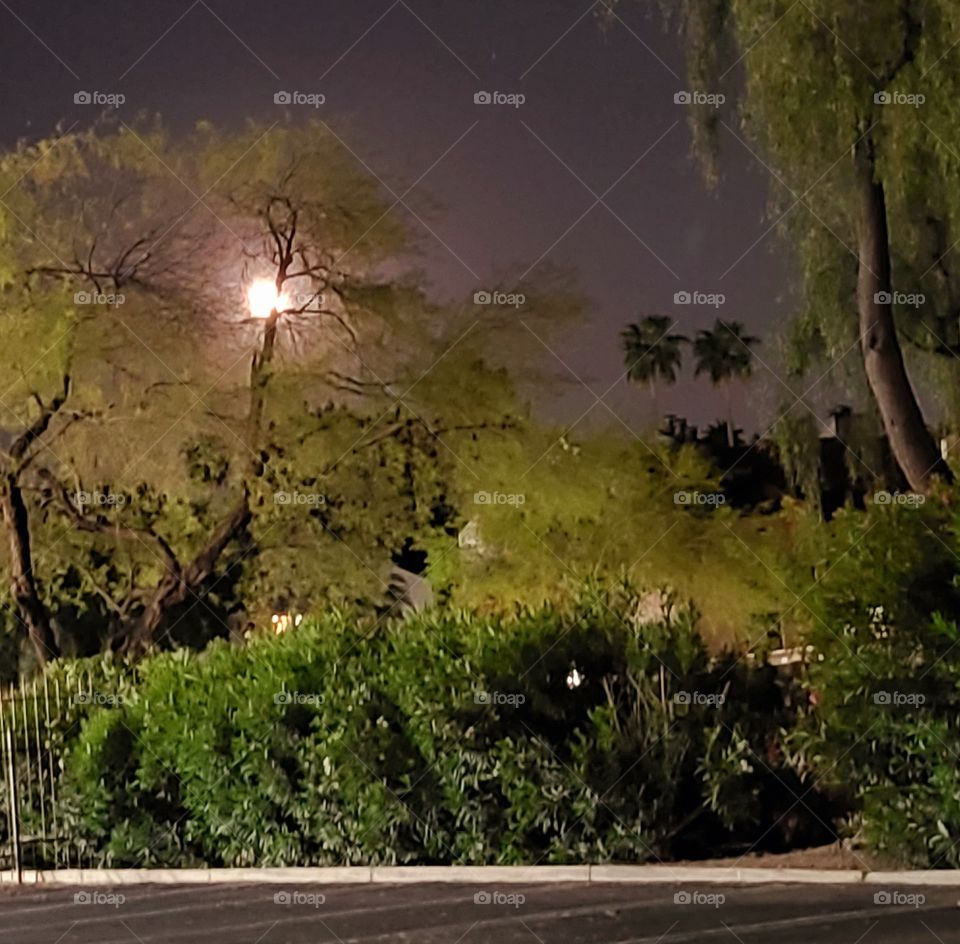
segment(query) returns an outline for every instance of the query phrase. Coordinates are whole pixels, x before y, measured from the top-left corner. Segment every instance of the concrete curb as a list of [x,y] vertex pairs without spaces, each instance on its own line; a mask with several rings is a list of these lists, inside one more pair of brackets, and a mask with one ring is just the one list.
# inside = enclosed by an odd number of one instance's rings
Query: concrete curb
[[[576,866],[407,866],[224,869],[67,869],[55,871],[24,870],[23,880],[26,885],[64,885],[84,887],[115,887],[151,884],[174,885],[254,884],[283,885],[458,883],[473,885],[559,883],[682,884],[764,885],[769,884],[904,886],[960,886],[960,871],[913,871],[865,872],[858,870],[749,868],[652,865],[582,865]],[[16,876],[10,871],[0,871],[0,885],[13,884]]]

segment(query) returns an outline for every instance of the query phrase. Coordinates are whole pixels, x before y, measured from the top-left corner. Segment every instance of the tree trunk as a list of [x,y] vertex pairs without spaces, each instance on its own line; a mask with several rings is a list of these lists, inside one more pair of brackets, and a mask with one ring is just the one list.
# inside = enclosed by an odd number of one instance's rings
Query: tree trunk
[[261,347],[252,357],[250,379],[250,402],[247,429],[247,445],[253,454],[251,466],[252,472],[255,477],[262,475],[262,462],[260,458],[262,425],[265,408],[267,387],[275,349],[277,330],[277,316],[275,312],[266,323]]
[[725,383],[725,388],[727,420],[728,446],[732,451],[736,445],[736,430],[733,418],[732,395],[732,381],[729,377]]
[[191,596],[197,597],[206,582],[213,576],[218,560],[229,544],[241,535],[251,519],[248,496],[245,488],[243,498],[220,523],[207,543],[186,568],[168,573],[158,584],[141,614],[115,641],[115,648],[126,654],[139,657],[148,652],[156,643],[156,634],[173,608],[187,602]]
[[33,569],[28,513],[16,475],[9,472],[5,475],[0,492],[0,511],[7,533],[9,552],[9,578],[11,593],[20,620],[24,626],[39,663],[43,665],[60,656],[60,650],[52,629],[48,611],[39,594]]
[[927,491],[936,476],[951,481],[952,475],[927,427],[906,370],[893,319],[890,252],[884,186],[877,178],[872,140],[868,134],[857,146],[856,159],[859,211],[859,263],[857,297],[862,351],[866,376],[879,410],[891,450],[912,489],[919,492]]

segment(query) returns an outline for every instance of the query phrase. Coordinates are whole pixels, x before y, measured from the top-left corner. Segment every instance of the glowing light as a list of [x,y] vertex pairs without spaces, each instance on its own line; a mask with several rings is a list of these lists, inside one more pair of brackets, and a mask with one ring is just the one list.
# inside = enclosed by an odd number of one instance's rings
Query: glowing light
[[298,626],[302,623],[303,618],[302,614],[277,613],[272,615],[271,621],[275,635],[281,635]]
[[575,668],[572,668],[567,677],[566,680],[567,687],[572,690],[578,688],[583,684],[584,678],[582,674]]
[[248,288],[247,297],[249,309],[253,317],[263,319],[270,318],[275,311],[282,310],[287,307],[287,300],[284,294],[278,293],[274,282],[266,278],[255,280]]

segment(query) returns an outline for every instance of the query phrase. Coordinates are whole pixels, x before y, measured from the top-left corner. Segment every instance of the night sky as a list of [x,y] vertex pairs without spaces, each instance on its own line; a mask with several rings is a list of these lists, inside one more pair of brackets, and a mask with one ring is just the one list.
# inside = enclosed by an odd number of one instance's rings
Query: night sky
[[[152,0],[0,0],[0,134],[5,144],[91,123],[100,109],[73,103],[76,91],[124,94],[123,119],[142,111],[160,113],[174,129],[204,118],[232,127],[251,117],[269,124],[282,117],[273,95],[280,91],[324,94],[323,107],[291,106],[291,114],[320,117],[376,174],[419,182],[413,195],[432,195],[444,209],[423,230],[428,274],[436,296],[458,298],[514,274],[547,264],[570,268],[591,304],[585,320],[557,352],[570,370],[571,385],[558,407],[564,418],[577,419],[600,395],[620,419],[639,430],[649,407],[646,393],[623,382],[618,334],[626,322],[641,314],[662,313],[678,318],[678,330],[691,335],[718,316],[740,320],[765,339],[781,327],[791,304],[786,282],[792,258],[769,230],[764,211],[770,176],[731,133],[723,131],[724,178],[718,192],[709,193],[692,158],[685,111],[673,97],[687,86],[681,47],[648,1],[623,5],[622,18],[603,31],[588,0]],[[660,396],[662,405],[702,422],[723,411],[708,385],[685,381]],[[739,394],[738,418],[763,420],[776,406],[770,394]],[[723,292],[724,308],[674,306],[676,291]],[[524,95],[524,105],[476,105],[477,91]],[[599,404],[582,422],[619,423]],[[768,392],[777,386],[760,364],[757,385]],[[774,364],[773,342],[757,350],[765,362]]]

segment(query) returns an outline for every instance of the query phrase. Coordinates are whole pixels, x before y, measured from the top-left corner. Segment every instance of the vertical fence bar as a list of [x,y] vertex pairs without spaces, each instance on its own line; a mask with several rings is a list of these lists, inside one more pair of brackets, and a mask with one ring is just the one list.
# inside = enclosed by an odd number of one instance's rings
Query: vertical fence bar
[[[52,839],[53,849],[53,869],[58,868],[60,859],[59,848],[59,825],[55,782],[53,741],[50,706],[50,694],[47,673],[43,675],[44,694],[46,741],[49,779]],[[60,720],[61,714],[58,707],[56,717]]]
[[22,884],[23,874],[22,866],[18,795],[13,735],[12,729],[8,726],[6,736],[9,790],[9,801],[11,809],[11,820],[12,826],[11,839],[13,866],[17,884]]
[[[63,694],[61,690],[59,675],[55,679],[55,695],[57,707],[57,716],[62,718],[63,712]],[[65,844],[64,848],[66,868],[70,868],[71,864],[70,851],[70,840],[65,837]]]
[[[22,733],[23,763],[26,773],[25,794],[25,803],[27,811],[32,811],[34,804],[32,767],[30,753],[30,740],[29,721],[27,711],[27,701],[25,690],[22,686],[17,694],[21,709],[20,714]],[[20,807],[17,816],[21,826],[23,822],[20,815]]]
[[48,835],[47,831],[46,786],[44,774],[43,753],[40,732],[40,717],[37,682],[34,678],[31,691],[33,705],[34,725],[34,741],[36,753],[37,779],[39,798],[40,826],[40,834],[38,848],[41,861],[35,863],[35,868],[40,868],[46,865]]
[[7,773],[8,767],[6,746],[7,740],[6,709],[7,699],[1,687],[0,690],[0,770],[2,770],[3,788],[7,821],[7,836],[12,848],[13,823],[12,816],[12,804],[8,795],[9,787]]

